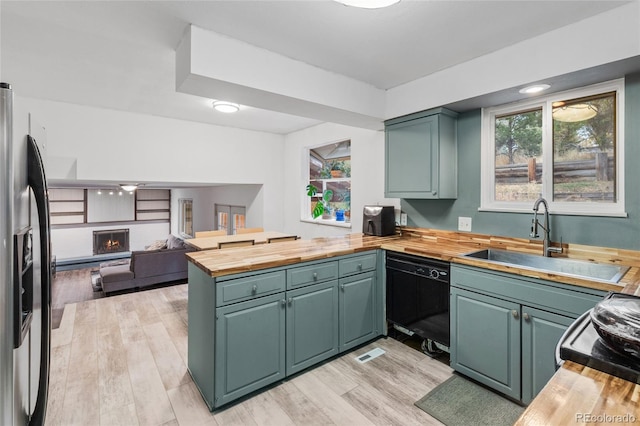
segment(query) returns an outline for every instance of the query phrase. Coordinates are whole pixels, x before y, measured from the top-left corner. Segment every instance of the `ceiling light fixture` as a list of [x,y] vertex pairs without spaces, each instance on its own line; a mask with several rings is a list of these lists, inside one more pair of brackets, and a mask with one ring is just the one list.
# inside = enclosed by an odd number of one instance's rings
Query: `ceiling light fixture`
[[224,101],[214,101],[213,104],[213,108],[218,111],[220,112],[229,113],[233,113],[239,111],[239,105],[235,103]]
[[337,2],[349,6],[361,8],[372,9],[382,8],[390,6],[399,2],[401,0],[334,0]]
[[519,93],[526,94],[533,94],[541,92],[550,88],[550,84],[535,84],[537,85],[533,85],[525,87],[519,90]]
[[567,105],[554,108],[552,114],[554,120],[565,122],[580,122],[592,118],[597,115],[598,111],[594,105],[586,104],[575,104],[571,105]]
[[120,186],[124,191],[131,192],[137,189],[138,185],[136,184],[120,184]]

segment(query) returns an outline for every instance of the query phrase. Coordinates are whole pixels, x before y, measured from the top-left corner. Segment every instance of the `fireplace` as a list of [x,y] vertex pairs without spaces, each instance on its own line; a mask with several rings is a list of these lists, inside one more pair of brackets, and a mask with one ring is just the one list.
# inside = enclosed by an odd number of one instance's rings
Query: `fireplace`
[[129,252],[129,229],[115,229],[113,230],[93,231],[93,254],[96,255],[123,252]]

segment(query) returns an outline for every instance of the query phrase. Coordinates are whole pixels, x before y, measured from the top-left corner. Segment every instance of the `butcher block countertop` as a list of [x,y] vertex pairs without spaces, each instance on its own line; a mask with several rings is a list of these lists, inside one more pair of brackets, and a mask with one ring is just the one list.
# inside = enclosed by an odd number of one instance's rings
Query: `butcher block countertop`
[[[187,254],[189,260],[212,277],[251,271],[362,252],[379,248],[532,277],[603,290],[640,295],[640,252],[635,251],[570,244],[563,243],[563,257],[629,266],[631,267],[618,284],[611,284],[499,265],[481,260],[457,257],[463,254],[486,248],[509,250],[537,254],[542,254],[542,241],[502,237],[478,234],[415,228],[402,228],[402,234],[388,237],[374,237],[355,234],[339,237],[319,238],[229,249],[192,252]],[[515,425],[550,425],[631,423],[640,422],[640,385],[607,374],[572,362],[566,361],[541,392],[527,408]]]

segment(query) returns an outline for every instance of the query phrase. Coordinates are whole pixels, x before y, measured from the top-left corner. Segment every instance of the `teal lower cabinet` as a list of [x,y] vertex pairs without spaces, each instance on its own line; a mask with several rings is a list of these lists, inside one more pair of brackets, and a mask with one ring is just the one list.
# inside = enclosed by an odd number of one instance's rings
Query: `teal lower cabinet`
[[340,327],[340,350],[344,351],[366,342],[374,338],[380,334],[376,320],[376,279],[374,271],[340,279],[340,301],[339,305],[340,311],[339,319]]
[[284,378],[285,374],[285,310],[282,304],[282,295],[274,295],[246,302],[225,306],[217,309],[216,320],[215,399],[215,406],[219,406]]
[[515,399],[520,399],[520,323],[514,313],[520,310],[519,304],[467,291],[452,287],[450,309],[452,327],[450,360],[452,368],[501,392]]
[[328,282],[287,292],[286,333],[286,371],[287,375],[294,374],[337,354],[338,354],[339,333],[338,312],[338,280]]
[[331,357],[381,335],[384,305],[377,277],[381,270],[379,250],[362,254],[341,256],[331,259],[214,278],[189,262],[188,351],[188,369],[208,406],[212,410],[315,365]]
[[575,318],[556,314],[523,305],[522,312],[522,401],[528,404],[543,388],[555,372],[555,348],[563,333],[571,324]]
[[527,405],[545,385],[555,372],[555,347],[561,336],[574,319],[595,305],[606,294],[602,291],[460,265],[452,264],[450,312],[451,318],[451,365],[455,370]]

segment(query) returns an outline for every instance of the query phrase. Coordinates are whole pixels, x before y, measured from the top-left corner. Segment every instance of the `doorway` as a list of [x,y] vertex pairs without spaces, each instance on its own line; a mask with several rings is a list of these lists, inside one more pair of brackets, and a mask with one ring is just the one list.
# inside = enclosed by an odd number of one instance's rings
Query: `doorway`
[[227,235],[235,235],[237,229],[246,227],[246,208],[243,206],[235,206],[219,204],[215,204],[214,208],[215,210],[215,229],[220,230],[226,230]]

